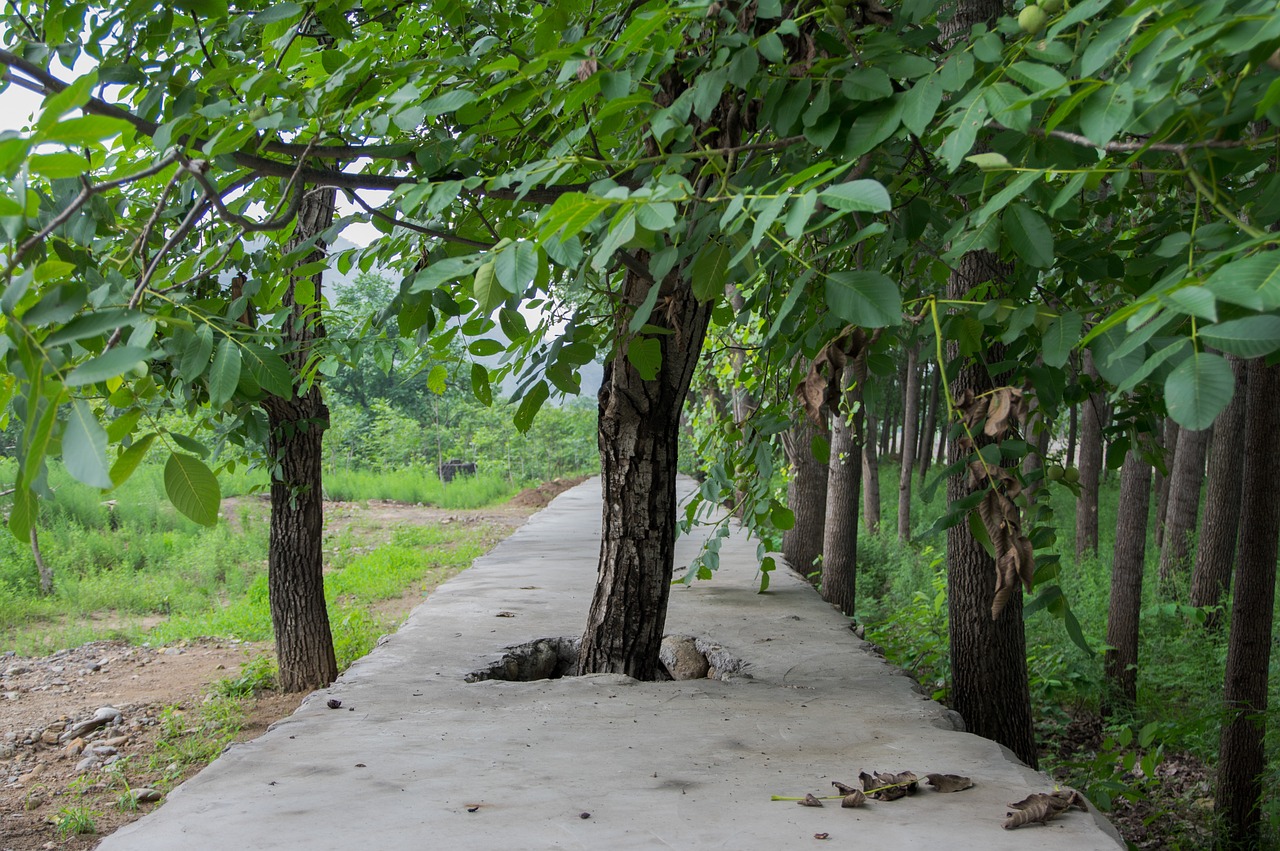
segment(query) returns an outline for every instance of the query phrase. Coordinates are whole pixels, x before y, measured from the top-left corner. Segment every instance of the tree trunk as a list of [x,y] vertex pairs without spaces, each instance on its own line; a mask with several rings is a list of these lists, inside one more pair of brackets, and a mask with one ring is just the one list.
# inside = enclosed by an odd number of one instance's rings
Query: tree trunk
[[1105,682],[1103,691],[1102,714],[1105,719],[1125,708],[1131,709],[1136,703],[1136,668],[1138,661],[1139,625],[1151,489],[1151,467],[1134,447],[1127,452],[1121,475],[1121,492],[1118,510],[1107,634],[1108,649],[1105,654]]
[[904,419],[903,449],[900,464],[897,522],[898,539],[902,542],[909,542],[911,535],[911,491],[918,435],[915,433],[919,423],[920,377],[918,366],[918,346],[913,346],[908,350],[907,361],[907,384],[905,393],[906,407]]
[[1209,430],[1194,431],[1181,429],[1169,483],[1168,505],[1166,509],[1164,542],[1160,552],[1159,574],[1160,581],[1163,587],[1186,569],[1191,556],[1190,540],[1196,529],[1204,471],[1205,452],[1209,435]]
[[[990,617],[996,582],[996,565],[981,544],[974,539],[967,523],[960,523],[947,530],[948,602],[950,621],[950,652],[953,674],[951,705],[962,715],[968,731],[1000,742],[1033,768],[1037,763],[1028,681],[1022,595],[1017,589],[997,620]],[[966,254],[948,283],[948,298],[966,299],[974,287],[991,280],[1002,281],[1011,278],[1012,269],[987,251]],[[983,363],[961,362],[952,390],[958,396],[969,390],[978,396],[992,389],[993,383]],[[952,503],[972,493],[963,474],[948,479],[947,496]],[[991,362],[999,362],[1003,356],[1002,347],[993,345],[986,355]],[[967,456],[954,442],[950,458],[953,463]],[[951,343],[951,357],[958,357],[958,347]]]
[[1167,521],[1169,493],[1181,428],[1170,418],[1166,418],[1164,426],[1163,460],[1166,473],[1156,472],[1157,509],[1156,514],[1156,546],[1163,550]]
[[[600,390],[598,439],[603,487],[602,537],[597,582],[582,641],[577,673],[620,673],[643,681],[656,679],[674,560],[678,442],[681,411],[705,335],[712,302],[698,303],[688,280],[676,273],[663,282],[659,297],[667,299],[665,311],[655,311],[649,323],[670,329],[672,334],[650,337],[661,344],[662,362],[655,378],[645,381],[627,357],[625,341],[608,364]],[[624,282],[624,303],[638,306],[649,293],[651,281],[628,270]],[[626,331],[630,311],[620,311],[616,331],[619,341],[635,338]]]
[[[315,383],[297,388],[292,399],[269,395],[262,403],[270,425],[268,449],[272,463],[270,488],[271,510],[269,545],[269,595],[279,671],[278,684],[282,691],[291,692],[319,689],[334,681],[338,673],[324,594],[322,541],[323,521],[321,464],[323,456],[322,436],[329,423],[328,410]],[[298,305],[293,296],[298,280],[292,280],[283,299],[291,313],[283,328],[287,348],[283,356],[297,377],[305,367],[314,344],[325,333],[313,306]],[[309,192],[300,205],[295,233],[287,247],[288,251],[332,225],[336,191],[329,189]],[[319,241],[304,263],[323,259],[325,248]],[[318,297],[321,286],[321,274],[311,277]]]
[[[1080,493],[1077,505],[1075,551],[1077,562],[1088,554],[1097,555],[1099,537],[1098,514],[1099,483],[1102,465],[1102,432],[1106,410],[1106,404],[1102,393],[1090,393],[1080,407],[1082,420],[1079,432],[1079,479]],[[1091,351],[1085,350],[1083,354],[1083,372],[1095,382],[1098,378]]]
[[874,417],[864,413],[861,418],[865,426],[865,438],[862,442],[863,512],[867,531],[874,535],[879,533],[881,518],[881,499],[879,479],[879,459],[875,445],[876,439]]
[[843,390],[843,410],[833,413],[823,546],[821,594],[823,598],[851,617],[855,613],[856,591],[856,564],[858,529],[858,509],[862,470],[861,431],[864,412],[861,403],[865,373],[865,355],[860,352],[850,357],[840,379]]
[[52,569],[48,567],[44,560],[39,546],[37,529],[34,523],[30,529],[30,543],[34,562],[38,572],[40,593],[45,596],[52,595],[54,588],[54,578]]
[[1263,781],[1266,768],[1264,747],[1280,514],[1280,453],[1274,449],[1280,436],[1280,366],[1268,366],[1260,359],[1249,362],[1240,528],[1249,531],[1240,537],[1223,698],[1229,715],[1222,729],[1217,780],[1216,808],[1222,820],[1224,845],[1233,848],[1256,848],[1261,846]]
[[[1033,394],[1030,399],[1028,419],[1026,427],[1026,438],[1033,447],[1025,457],[1022,464],[1024,479],[1030,477],[1035,471],[1043,470],[1045,458],[1048,451],[1050,439],[1050,427],[1043,414],[1038,397]],[[1025,492],[1029,503],[1034,504],[1040,489],[1044,487],[1044,479],[1040,478],[1030,482],[1026,487]]]
[[[1234,563],[1240,519],[1244,418],[1247,395],[1247,366],[1241,358],[1227,355],[1235,377],[1235,391],[1231,402],[1215,422],[1208,467],[1208,480],[1205,506],[1190,594],[1190,604],[1199,607],[1214,607],[1219,605],[1230,586],[1231,571]],[[1221,625],[1221,612],[1211,611],[1206,622],[1207,628],[1214,629]]]
[[[922,452],[919,465],[919,472],[921,483],[925,480],[933,459],[933,437],[937,430],[939,420],[938,415],[940,404],[941,365],[935,365],[932,371],[932,381],[927,416],[922,439]],[[940,442],[937,457],[943,457],[944,446]],[[943,432],[945,437],[945,426]]]
[[784,434],[784,447],[792,472],[787,491],[788,505],[795,517],[794,527],[783,534],[783,554],[790,567],[806,579],[818,568],[816,564],[822,552],[826,508],[828,465],[815,459],[811,449],[814,437],[825,434],[826,430],[816,424],[803,412],[798,412],[798,418],[790,430]]
[[1071,405],[1069,411],[1069,427],[1067,449],[1065,459],[1065,467],[1071,467],[1076,466],[1076,455],[1078,439],[1079,417],[1079,406]]

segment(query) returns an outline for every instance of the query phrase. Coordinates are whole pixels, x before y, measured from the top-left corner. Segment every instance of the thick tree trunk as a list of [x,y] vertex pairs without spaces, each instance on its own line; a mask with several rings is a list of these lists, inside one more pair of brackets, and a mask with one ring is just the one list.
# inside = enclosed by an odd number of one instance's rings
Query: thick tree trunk
[[[1081,404],[1081,420],[1079,436],[1079,479],[1080,493],[1077,505],[1075,551],[1077,562],[1087,554],[1097,555],[1099,536],[1098,513],[1099,484],[1102,465],[1102,432],[1107,405],[1102,393],[1092,393]],[[1098,375],[1091,351],[1085,350],[1083,354],[1083,373],[1096,382]]]
[[795,517],[794,527],[783,534],[783,555],[791,568],[807,579],[818,569],[817,563],[822,551],[826,510],[828,465],[817,460],[813,455],[812,446],[813,438],[826,432],[802,411],[797,413],[797,421],[784,436],[784,447],[792,472],[788,487],[788,505]]
[[[1240,516],[1243,453],[1244,417],[1247,395],[1247,365],[1238,357],[1228,355],[1235,377],[1235,389],[1232,401],[1215,422],[1208,466],[1208,478],[1204,514],[1198,544],[1190,594],[1190,604],[1199,607],[1218,606],[1229,589],[1231,573],[1235,558]],[[1220,611],[1212,611],[1205,624],[1209,628],[1217,628],[1221,623]]]
[[1139,641],[1139,625],[1151,489],[1151,467],[1134,447],[1127,452],[1121,475],[1121,491],[1118,511],[1107,635],[1108,650],[1105,655],[1105,679],[1101,714],[1106,718],[1125,708],[1131,709],[1136,703],[1136,681]]
[[1205,453],[1209,436],[1209,430],[1193,431],[1182,429],[1179,434],[1177,450],[1169,483],[1169,493],[1166,511],[1164,540],[1160,555],[1159,574],[1161,585],[1165,586],[1186,569],[1191,557],[1191,538],[1196,529],[1204,471]]
[[1217,780],[1216,809],[1222,820],[1224,846],[1243,849],[1261,847],[1263,781],[1266,768],[1264,747],[1278,542],[1280,535],[1280,454],[1275,448],[1280,435],[1280,366],[1267,366],[1260,359],[1249,362],[1240,526],[1249,532],[1241,536],[1234,585],[1234,595],[1223,698],[1229,715],[1222,729]]
[[[968,731],[1004,744],[1031,767],[1037,764],[1027,670],[1022,594],[1016,590],[997,620],[990,615],[996,582],[996,569],[992,558],[972,534],[967,523],[952,526],[947,532],[948,602],[950,621],[950,651],[953,674],[951,705],[962,715]],[[990,280],[1004,281],[1013,271],[993,255],[984,251],[965,255],[948,284],[949,298],[966,299],[972,288]],[[952,390],[958,396],[969,390],[977,397],[993,388],[992,380],[983,363],[961,362]],[[963,475],[950,477],[946,494],[953,503],[972,493]],[[1004,355],[996,345],[986,355],[991,362],[998,362]],[[953,443],[950,461],[959,461],[965,454]],[[952,358],[959,354],[953,345]]]
[[881,499],[879,479],[879,458],[875,446],[876,439],[874,417],[865,414],[861,417],[865,425],[865,437],[862,450],[862,469],[863,483],[862,487],[864,520],[867,531],[874,535],[879,533],[881,521]]
[[1163,441],[1163,457],[1165,473],[1156,470],[1155,481],[1155,488],[1157,496],[1157,506],[1155,518],[1156,526],[1156,534],[1155,541],[1157,548],[1163,550],[1167,520],[1169,495],[1181,428],[1170,418],[1166,418],[1164,424]]
[[[697,303],[688,280],[674,275],[662,284],[667,309],[655,312],[649,322],[670,329],[672,334],[650,337],[661,344],[662,362],[655,379],[645,381],[627,357],[625,343],[609,363],[599,394],[599,446],[603,487],[602,539],[597,583],[582,641],[577,673],[621,673],[643,681],[656,679],[674,560],[677,458],[680,415],[705,334],[712,302]],[[650,281],[628,271],[624,283],[624,301],[638,306],[649,293]],[[626,311],[617,324],[618,340],[628,339]]]
[[899,541],[908,542],[911,536],[911,498],[912,480],[918,436],[915,432],[919,424],[920,376],[918,366],[918,346],[913,346],[908,350],[907,363],[906,409],[904,415],[903,451],[900,460],[900,472],[898,488],[897,532]]
[[[919,462],[919,472],[921,483],[925,480],[933,459],[933,438],[937,430],[940,402],[941,366],[936,364],[932,370],[932,380],[928,408],[921,445],[923,450]],[[940,442],[937,457],[943,457],[943,447]]]
[[864,413],[861,402],[865,372],[864,354],[857,353],[846,363],[840,380],[844,393],[844,410],[833,414],[826,505],[827,511],[824,529],[821,591],[823,599],[833,604],[845,614],[851,616],[855,613],[856,591],[856,566],[858,531],[858,511],[862,472],[861,430]]
[[[322,540],[323,520],[321,466],[323,455],[322,436],[330,421],[318,386],[312,384],[290,399],[269,395],[263,402],[270,428],[268,452],[272,460],[269,554],[269,594],[279,671],[277,684],[285,692],[319,689],[334,681],[338,673],[324,594]],[[285,302],[291,312],[283,330],[288,349],[283,356],[297,377],[305,367],[315,341],[325,333],[313,306],[298,305],[294,300],[295,280],[286,291]],[[336,191],[331,189],[309,192],[299,208],[297,226],[288,250],[332,226]],[[320,241],[304,263],[324,258],[324,244]],[[318,295],[321,285],[320,273],[311,278]]]

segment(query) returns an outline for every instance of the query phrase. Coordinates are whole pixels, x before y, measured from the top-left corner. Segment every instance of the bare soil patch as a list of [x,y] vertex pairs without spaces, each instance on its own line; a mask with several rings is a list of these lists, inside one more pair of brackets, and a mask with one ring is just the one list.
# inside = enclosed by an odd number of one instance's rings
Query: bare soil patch
[[[95,642],[36,659],[0,654],[0,851],[93,848],[103,836],[132,821],[160,803],[141,803],[136,812],[118,809],[117,800],[126,791],[111,775],[110,766],[125,759],[131,788],[152,787],[166,793],[203,766],[178,767],[158,745],[162,737],[162,714],[171,707],[194,718],[216,681],[237,676],[246,662],[272,652],[269,645],[205,639],[169,647],[132,646],[118,641]],[[442,509],[382,501],[326,504],[326,540],[332,543],[338,535],[356,536],[358,546],[374,547],[388,540],[396,527],[457,524],[488,527],[485,543],[495,545],[558,494],[584,479],[554,481],[523,492],[505,506],[475,510]],[[248,700],[246,720],[236,740],[249,740],[265,732],[269,725],[295,711],[304,695],[263,692]],[[63,837],[54,823],[68,807],[91,813],[98,833]],[[377,605],[377,615],[398,624],[422,599],[424,590],[414,589]],[[265,496],[224,500],[222,516],[235,525],[243,511],[266,514],[269,506]],[[120,711],[119,719],[69,740],[64,733],[106,706]],[[102,620],[109,623],[115,614],[102,613]]]

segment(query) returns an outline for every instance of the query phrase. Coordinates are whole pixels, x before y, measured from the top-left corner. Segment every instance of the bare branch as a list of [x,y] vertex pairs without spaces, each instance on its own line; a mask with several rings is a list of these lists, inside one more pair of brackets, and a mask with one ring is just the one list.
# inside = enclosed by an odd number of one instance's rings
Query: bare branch
[[482,249],[492,249],[495,244],[468,239],[445,231],[441,231],[423,226],[397,218],[378,209],[369,204],[354,191],[347,190],[346,194],[355,203],[375,218],[414,232],[446,241]]
[[[1164,152],[1181,154],[1202,149],[1230,149],[1258,147],[1275,142],[1280,137],[1276,134],[1231,140],[1225,139],[1214,139],[1183,143],[1159,142],[1138,138],[1122,141],[1114,141],[1103,144],[1099,144],[1080,134],[1059,130],[1044,131],[1033,127],[1030,134],[1043,138],[1052,138],[1078,145],[1097,149],[1110,153],[1126,153],[1146,151]],[[1007,129],[998,124],[994,124],[995,129]]]

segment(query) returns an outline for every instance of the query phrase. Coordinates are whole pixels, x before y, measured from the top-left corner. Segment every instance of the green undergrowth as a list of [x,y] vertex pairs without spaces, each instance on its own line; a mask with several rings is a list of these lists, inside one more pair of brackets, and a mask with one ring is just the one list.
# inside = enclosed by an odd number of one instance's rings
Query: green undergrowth
[[[1157,587],[1158,553],[1152,538],[1148,542],[1141,617],[1138,703],[1132,717],[1111,719],[1096,745],[1062,758],[1051,745],[1087,718],[1096,718],[1100,706],[1118,492],[1118,475],[1113,472],[1102,484],[1099,513],[1100,553],[1077,560],[1074,555],[1075,498],[1063,485],[1051,485],[1041,498],[1051,507],[1061,568],[1056,580],[1081,628],[1088,651],[1070,637],[1064,620],[1042,609],[1025,618],[1029,680],[1038,734],[1048,746],[1041,766],[1080,788],[1105,809],[1120,798],[1142,801],[1152,808],[1153,818],[1179,810],[1202,809],[1203,796],[1213,794],[1200,788],[1197,800],[1162,800],[1150,777],[1162,760],[1178,755],[1211,766],[1216,760],[1222,713],[1221,705],[1227,632],[1204,629],[1205,612],[1186,606],[1190,571],[1178,575],[1164,588]],[[946,701],[950,676],[945,563],[946,533],[929,528],[946,507],[941,489],[925,502],[915,488],[913,543],[900,545],[895,532],[897,467],[881,465],[884,523],[880,535],[859,534],[858,620],[866,626],[868,639],[882,646],[889,661],[911,672],[937,699]],[[1273,669],[1268,729],[1268,789],[1280,779],[1280,678]],[[1273,831],[1280,826],[1280,803],[1268,802]]]
[[[41,596],[31,547],[6,533],[0,535],[0,649],[27,655],[41,655],[94,640],[121,639],[136,642],[166,643],[206,636],[268,642],[272,636],[267,587],[267,516],[260,502],[242,504],[213,528],[199,527],[170,508],[155,470],[144,467],[107,500],[100,491],[77,484],[56,466],[49,473],[54,496],[43,505],[39,536],[42,558],[55,574],[54,594]],[[468,565],[484,549],[489,530],[463,523],[439,527],[407,527],[389,532],[349,527],[326,544],[326,593],[337,652],[344,667],[363,654],[394,625],[377,612],[377,603],[434,585]],[[483,505],[505,498],[489,480],[466,481],[448,489]],[[396,492],[371,490],[372,498],[395,499]],[[12,472],[10,462],[0,462],[0,481]],[[247,475],[241,484],[253,487]]]
[[325,494],[328,499],[340,501],[363,501],[373,499],[383,499],[412,504],[430,505],[450,509],[473,509],[508,500],[522,489],[522,484],[495,474],[460,476],[445,484],[432,471],[418,468],[387,471],[377,471],[354,468],[339,468],[325,472]]

